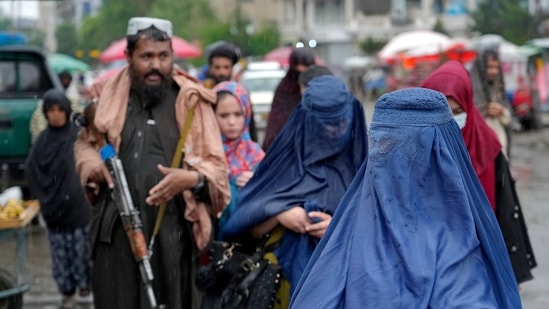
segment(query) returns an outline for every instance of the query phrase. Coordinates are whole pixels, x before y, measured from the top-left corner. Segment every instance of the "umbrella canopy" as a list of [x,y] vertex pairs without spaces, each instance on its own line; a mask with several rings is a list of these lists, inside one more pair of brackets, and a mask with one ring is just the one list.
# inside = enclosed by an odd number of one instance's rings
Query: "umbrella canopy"
[[451,39],[446,43],[442,43],[437,46],[433,45],[427,45],[412,49],[402,54],[402,59],[407,62],[407,66],[415,66],[415,63],[429,61],[454,60],[465,63],[475,60],[477,55],[477,52],[471,48],[470,43],[464,39]]
[[50,66],[54,71],[54,72],[59,73],[65,70],[71,73],[78,72],[82,72],[90,70],[90,66],[86,63],[68,55],[57,53],[52,53],[47,56],[48,62]]
[[417,30],[402,33],[395,36],[382,48],[378,54],[378,56],[381,60],[389,62],[397,58],[399,54],[404,52],[418,48],[430,48],[439,49],[443,46],[446,46],[451,43],[451,38],[443,34],[428,30]]
[[95,78],[94,83],[95,83],[109,79],[113,77],[119,72],[122,70],[122,67],[113,67],[115,68],[111,68],[104,71]]
[[376,59],[372,57],[364,56],[354,56],[352,57],[346,58],[344,61],[344,67],[349,69],[356,68],[363,68],[376,63]]
[[[193,58],[200,57],[202,53],[200,49],[183,39],[174,35],[172,38],[172,47],[174,51],[174,56],[177,58]],[[99,58],[100,62],[110,62],[118,60],[125,59],[125,55],[124,52],[126,48],[127,42],[126,38],[123,38],[114,42],[102,52]]]
[[[281,66],[285,67],[289,66],[289,59],[290,55],[294,48],[286,46],[282,46],[284,47],[279,47],[271,51],[264,56],[263,60],[266,61],[274,61],[280,63]],[[319,57],[315,55],[315,63],[318,65],[325,65],[325,61]]]

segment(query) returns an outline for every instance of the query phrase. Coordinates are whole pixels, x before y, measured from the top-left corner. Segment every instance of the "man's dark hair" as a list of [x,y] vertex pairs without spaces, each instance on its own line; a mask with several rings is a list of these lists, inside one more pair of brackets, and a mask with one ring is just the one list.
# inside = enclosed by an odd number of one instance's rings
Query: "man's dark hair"
[[126,35],[127,41],[127,46],[128,54],[131,56],[136,49],[138,40],[142,37],[142,38],[156,41],[161,42],[170,41],[170,48],[171,46],[171,39],[166,32],[160,30],[153,26],[146,29],[138,31],[135,35]]
[[60,80],[65,79],[72,80],[72,76],[70,72],[66,70],[64,70],[59,73],[58,72],[58,76]]
[[323,66],[321,66],[313,65],[308,68],[299,75],[298,80],[298,84],[302,85],[307,86],[310,81],[315,78],[320,76],[329,75],[333,75],[333,74],[327,67]]
[[62,84],[64,89],[67,89],[70,85],[72,82],[73,78],[70,72],[66,70],[64,70],[59,73],[58,72],[58,77]]
[[240,57],[240,50],[236,47],[233,45],[229,43],[225,43],[213,49],[208,58],[208,64],[212,65],[212,60],[217,57],[230,59],[233,65],[233,66],[239,61]]

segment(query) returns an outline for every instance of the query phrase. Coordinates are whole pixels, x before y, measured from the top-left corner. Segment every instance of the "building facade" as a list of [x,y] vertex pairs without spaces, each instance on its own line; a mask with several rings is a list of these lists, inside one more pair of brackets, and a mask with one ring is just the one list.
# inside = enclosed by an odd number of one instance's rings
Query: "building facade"
[[[441,23],[446,31],[453,36],[468,36],[469,26],[471,22],[469,13],[476,7],[478,0],[390,0],[384,1],[374,0],[217,0],[210,0],[212,7],[221,18],[230,18],[238,9],[243,16],[250,18],[250,24],[256,28],[269,23],[276,23],[280,31],[284,42],[294,44],[299,42],[316,47],[316,53],[331,63],[337,64],[346,58],[360,53],[357,42],[370,38],[381,40],[387,40],[396,34],[410,30],[425,29],[432,29],[437,22]],[[533,1],[549,1],[549,0],[529,0]]]
[[329,62],[335,64],[340,64],[345,58],[359,54],[357,43],[369,37],[380,40],[387,40],[396,34],[410,30],[425,29],[432,29],[438,20],[449,34],[453,36],[467,36],[470,23],[470,13],[476,6],[477,0],[390,0],[386,1],[372,0],[277,0],[277,22],[284,40],[290,42],[302,41],[306,46],[310,41],[315,46],[318,54]]

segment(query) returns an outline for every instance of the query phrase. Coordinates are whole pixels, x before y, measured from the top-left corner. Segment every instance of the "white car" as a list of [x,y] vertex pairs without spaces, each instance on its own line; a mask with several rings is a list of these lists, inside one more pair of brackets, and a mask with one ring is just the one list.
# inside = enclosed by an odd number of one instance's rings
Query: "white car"
[[257,63],[250,63],[240,77],[239,82],[243,84],[249,93],[254,112],[254,118],[257,130],[259,142],[261,143],[263,139],[269,113],[270,112],[275,90],[281,80],[286,74],[286,70],[280,67],[279,63],[265,62],[259,62]]

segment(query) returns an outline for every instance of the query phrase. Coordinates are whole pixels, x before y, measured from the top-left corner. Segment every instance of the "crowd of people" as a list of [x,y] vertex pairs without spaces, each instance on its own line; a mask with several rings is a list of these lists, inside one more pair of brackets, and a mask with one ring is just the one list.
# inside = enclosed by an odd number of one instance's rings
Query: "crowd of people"
[[[519,284],[531,279],[536,261],[509,166],[509,106],[501,92],[501,65],[494,51],[486,51],[470,75],[460,62],[449,61],[430,74],[420,86],[390,92],[377,100],[368,131],[362,104],[339,78],[326,67],[317,65],[312,51],[306,48],[296,48],[289,57],[289,70],[276,89],[262,146],[256,140],[251,99],[245,87],[230,78],[241,53],[229,42],[218,46],[208,54],[208,66],[200,80],[173,66],[172,22],[154,18],[137,17],[129,20],[127,35],[127,65],[113,77],[92,86],[92,97],[76,125],[71,120],[71,100],[60,90],[50,90],[44,96],[37,115],[47,121],[35,141],[26,166],[31,194],[39,199],[46,224],[53,262],[53,276],[62,295],[61,308],[74,308],[77,296],[92,295],[95,308],[151,308],[151,298],[143,284],[144,274],[134,254],[137,245],[129,240],[128,228],[111,193],[116,186],[126,185],[143,224],[139,228],[146,240],[159,233],[149,252],[154,298],[166,308],[203,308],[203,300],[210,295],[197,286],[198,271],[214,261],[208,252],[214,242],[250,249],[241,254],[258,253],[281,272],[271,298],[264,301],[269,308],[521,308]],[[112,145],[123,166],[127,183],[120,184],[100,154],[104,145]],[[237,298],[244,305],[251,292],[227,296],[228,290],[221,290],[216,308],[229,308],[224,301]],[[255,263],[239,265],[252,275]],[[252,287],[255,276],[246,276]],[[233,254],[223,256],[222,264]],[[225,278],[229,283],[239,278]]]

